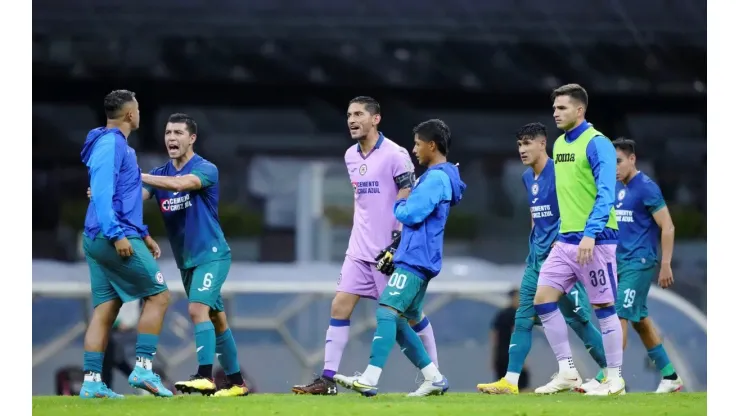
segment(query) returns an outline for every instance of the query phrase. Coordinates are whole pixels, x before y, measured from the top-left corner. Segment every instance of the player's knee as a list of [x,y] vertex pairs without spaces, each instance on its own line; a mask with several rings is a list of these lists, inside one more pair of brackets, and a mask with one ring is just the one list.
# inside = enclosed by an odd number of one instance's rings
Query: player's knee
[[216,311],[212,310],[208,313],[213,324],[217,334],[223,333],[228,329],[228,325],[226,315],[223,311]]
[[399,312],[390,307],[384,305],[380,305],[376,310],[376,318],[378,322],[388,320],[397,320],[399,316]]
[[335,319],[350,319],[351,315],[356,304],[358,299],[356,295],[349,294],[341,292],[338,292],[332,301],[331,310],[331,317]]
[[211,320],[209,313],[210,311],[210,307],[202,303],[194,302],[190,302],[188,306],[188,312],[193,322],[198,323],[207,321]]
[[534,300],[534,304],[538,305],[547,303],[558,302],[560,297],[562,294],[560,291],[552,287],[546,286],[538,286],[535,295]]
[[520,318],[515,318],[515,322],[514,327],[515,332],[531,332],[534,326],[534,318],[528,318],[518,317]]
[[147,297],[145,300],[145,302],[152,305],[162,309],[166,309],[169,305],[170,301],[170,293],[168,289],[164,291],[159,293],[155,295]]
[[122,301],[119,299],[113,299],[113,300],[100,304],[96,306],[93,312],[92,321],[96,322],[106,327],[111,327],[115,320],[118,315],[120,309],[122,305]]
[[632,326],[638,334],[642,335],[648,333],[652,330],[651,325],[649,321],[645,319],[641,319],[640,321],[636,322],[632,322]]

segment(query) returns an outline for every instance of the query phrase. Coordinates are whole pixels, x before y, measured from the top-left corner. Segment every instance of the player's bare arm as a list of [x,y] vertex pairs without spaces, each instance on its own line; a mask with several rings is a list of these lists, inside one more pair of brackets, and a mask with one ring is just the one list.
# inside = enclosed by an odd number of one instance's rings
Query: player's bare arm
[[671,264],[674,246],[675,232],[675,228],[667,206],[664,207],[652,214],[661,231],[661,246],[662,258],[658,282],[661,287],[666,288],[672,285],[674,281],[672,271]]
[[193,174],[189,174],[182,176],[174,177],[153,175],[149,174],[142,174],[142,181],[146,184],[156,188],[170,191],[179,192],[198,190],[202,188],[202,183],[199,177]]
[[[142,200],[148,200],[151,198],[151,194],[150,193],[147,189],[143,188],[142,189]],[[87,195],[88,199],[91,199],[92,194],[91,193],[91,189],[89,186],[87,189]]]

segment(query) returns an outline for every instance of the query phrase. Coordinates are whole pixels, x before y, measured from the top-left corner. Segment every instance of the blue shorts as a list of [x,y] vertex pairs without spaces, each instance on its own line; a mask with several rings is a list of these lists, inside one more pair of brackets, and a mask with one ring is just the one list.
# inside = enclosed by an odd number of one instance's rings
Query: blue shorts
[[397,268],[390,277],[386,286],[379,300],[379,304],[393,308],[409,320],[419,322],[422,318],[422,313],[424,300],[428,284],[427,280],[405,269]]
[[225,281],[229,271],[231,263],[231,258],[218,260],[210,262],[188,269],[180,270],[182,281],[190,303],[200,303],[208,306],[213,310],[219,312],[224,311],[224,305],[221,293],[221,289]]
[[127,237],[134,251],[132,256],[124,258],[119,255],[113,243],[100,235],[94,239],[84,236],[83,245],[86,260],[89,266],[93,307],[118,298],[124,303],[152,296],[165,291],[168,289],[163,276],[154,258],[141,238],[133,237]]
[[658,265],[653,265],[647,266],[641,265],[625,264],[618,262],[618,285],[616,307],[618,317],[633,322],[638,322],[648,316],[648,308],[647,303],[648,295],[652,282],[658,271]]

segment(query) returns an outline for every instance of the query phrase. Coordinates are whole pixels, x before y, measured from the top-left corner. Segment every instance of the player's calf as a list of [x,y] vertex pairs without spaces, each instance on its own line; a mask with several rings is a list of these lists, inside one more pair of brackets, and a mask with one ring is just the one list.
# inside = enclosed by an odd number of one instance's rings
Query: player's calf
[[94,309],[92,317],[87,329],[84,342],[83,365],[83,370],[85,374],[80,393],[80,398],[123,398],[123,396],[114,392],[102,381],[101,377],[104,355],[110,330],[122,304],[121,300],[117,298],[98,305]]
[[139,321],[136,348],[136,364],[128,380],[132,387],[144,390],[158,397],[172,397],[172,392],[164,386],[159,375],[152,371],[153,363],[164,318],[170,299],[169,291],[165,290],[157,294],[144,298],[144,304]]
[[657,329],[650,318],[646,317],[637,322],[633,323],[634,328],[640,337],[647,350],[649,359],[653,361],[661,373],[662,379],[655,393],[669,393],[681,391],[683,388],[683,381],[677,374],[663,346],[659,335]]
[[291,391],[297,394],[320,395],[337,395],[337,386],[335,379],[344,350],[349,340],[350,322],[351,315],[359,299],[359,295],[338,291],[332,301],[330,322],[326,334],[324,367],[321,375],[308,384],[294,385]]

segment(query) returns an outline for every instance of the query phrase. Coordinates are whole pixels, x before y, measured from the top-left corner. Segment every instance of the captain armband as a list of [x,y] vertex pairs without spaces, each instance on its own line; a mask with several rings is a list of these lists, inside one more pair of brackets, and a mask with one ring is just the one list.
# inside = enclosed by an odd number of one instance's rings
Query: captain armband
[[415,176],[414,172],[406,172],[393,178],[398,188],[399,189],[412,188],[415,181]]

